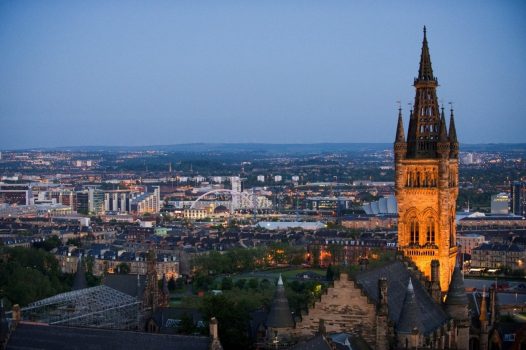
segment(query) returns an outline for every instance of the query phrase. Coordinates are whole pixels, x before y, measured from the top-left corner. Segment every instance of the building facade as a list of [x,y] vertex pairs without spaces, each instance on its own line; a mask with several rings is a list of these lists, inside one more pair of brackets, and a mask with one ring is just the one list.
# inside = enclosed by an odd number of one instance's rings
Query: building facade
[[506,215],[509,213],[509,209],[508,205],[509,199],[507,194],[505,193],[500,193],[495,195],[491,196],[491,214],[495,214]]
[[413,81],[416,89],[415,101],[410,115],[407,139],[404,131],[401,107],[399,111],[398,124],[394,146],[395,162],[395,188],[398,205],[398,246],[405,256],[409,257],[427,277],[431,277],[431,260],[438,260],[440,264],[440,286],[443,292],[447,291],[455,263],[457,253],[455,219],[456,201],[458,194],[458,145],[452,108],[448,132],[446,126],[444,108],[440,111],[436,91],[439,82],[433,73],[425,28],[418,77]]
[[511,185],[510,189],[511,199],[511,203],[510,207],[513,214],[522,216],[526,216],[526,183],[519,181],[514,181]]
[[471,267],[473,268],[494,269],[523,270],[526,258],[526,253],[525,249],[515,244],[485,243],[472,250]]
[[131,202],[131,212],[141,215],[148,213],[156,214],[160,212],[161,202],[160,194],[160,190],[159,186],[155,186],[153,192],[144,193],[134,198]]
[[483,235],[475,233],[467,233],[465,234],[459,234],[457,237],[457,244],[459,247],[461,253],[471,255],[474,248],[477,248],[485,242],[485,238]]

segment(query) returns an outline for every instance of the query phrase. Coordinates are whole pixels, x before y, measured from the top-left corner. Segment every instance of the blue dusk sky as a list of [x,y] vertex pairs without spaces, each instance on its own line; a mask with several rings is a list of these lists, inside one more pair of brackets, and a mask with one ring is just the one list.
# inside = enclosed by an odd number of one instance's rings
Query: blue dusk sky
[[413,78],[417,75],[422,38],[422,27],[426,24],[434,73],[439,82],[438,97],[443,103],[454,102],[458,136],[461,143],[526,142],[526,1],[310,1],[306,0],[214,1],[22,1],[0,1],[0,149],[84,145],[146,145],[209,142],[317,143],[322,142],[392,142],[395,134],[398,100],[402,101],[405,124],[407,128],[409,104],[414,98]]

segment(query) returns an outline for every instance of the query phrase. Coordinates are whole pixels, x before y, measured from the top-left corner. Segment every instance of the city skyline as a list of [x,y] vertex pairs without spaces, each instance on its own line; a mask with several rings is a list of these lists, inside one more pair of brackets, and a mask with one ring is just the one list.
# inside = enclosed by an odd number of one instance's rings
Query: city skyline
[[393,142],[397,116],[397,101],[401,101],[405,126],[414,94],[411,80],[417,73],[423,26],[427,25],[429,44],[443,105],[454,102],[457,128],[462,131],[459,137],[464,143],[525,142],[523,122],[526,103],[520,96],[521,82],[526,75],[521,59],[526,52],[522,38],[526,25],[522,22],[526,9],[519,1],[504,4],[489,2],[473,7],[452,2],[414,6],[409,2],[377,5],[307,2],[244,4],[236,2],[190,4],[162,2],[152,4],[100,2],[85,4],[55,1],[47,4],[6,2],[0,4],[0,45],[6,49],[0,60],[0,119],[2,123],[0,149],[97,145],[118,146],[162,145],[203,142],[226,143],[314,143]]

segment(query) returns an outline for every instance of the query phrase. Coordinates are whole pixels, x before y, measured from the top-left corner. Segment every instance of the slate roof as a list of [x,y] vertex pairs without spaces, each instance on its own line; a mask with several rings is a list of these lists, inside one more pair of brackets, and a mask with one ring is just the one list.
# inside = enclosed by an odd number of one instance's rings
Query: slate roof
[[507,245],[509,244],[491,243],[484,243],[479,246],[473,249],[473,250],[480,251],[486,251],[484,250],[493,251],[514,252],[524,252],[525,249],[522,248],[515,244]]
[[299,343],[292,347],[291,350],[324,350],[324,349],[328,350],[332,350],[331,346],[329,344],[325,338],[320,334],[319,334],[305,341]]
[[301,342],[292,347],[291,350],[350,350],[370,350],[370,348],[364,340],[354,335],[346,333],[337,333],[325,335],[318,334],[307,340]]
[[400,317],[396,326],[398,333],[405,334],[411,334],[415,328],[421,332],[425,332],[424,324],[422,323],[421,316],[424,312],[424,310],[420,309],[415,297],[414,288],[412,284],[412,279],[410,278],[406,292],[401,312],[400,313]]
[[251,312],[250,315],[250,323],[249,321],[250,328],[249,330],[250,334],[250,338],[254,340],[254,342],[257,338],[257,333],[260,328],[261,327],[265,327],[266,322],[268,314],[269,313],[265,310],[261,309]]
[[74,281],[72,288],[72,290],[77,290],[84,289],[88,287],[86,279],[86,273],[84,265],[84,263],[80,257],[77,264],[77,270],[75,274]]
[[145,289],[146,281],[146,275],[139,275],[139,287],[137,281],[137,274],[108,274],[104,276],[103,284],[114,289],[131,296],[142,300],[143,294]]
[[448,305],[467,305],[468,303],[467,297],[464,284],[462,273],[458,265],[454,270],[445,303]]
[[268,327],[277,328],[283,328],[294,327],[294,321],[289,307],[288,300],[285,294],[285,290],[282,279],[280,274],[278,282],[277,287],[268,317],[266,322]]
[[522,344],[522,340],[524,339],[524,335],[526,331],[526,327],[524,323],[514,322],[499,322],[496,326],[496,330],[499,334],[502,341],[501,346],[501,350],[508,350],[520,348]]
[[359,336],[346,333],[335,333],[326,335],[332,340],[333,347],[334,345],[337,350],[371,350],[370,346]]
[[196,309],[184,308],[165,307],[167,308],[157,308],[152,317],[160,329],[160,333],[168,334],[173,333],[177,333],[178,328],[177,327],[176,321],[180,321],[184,315],[190,317],[193,321],[194,325],[199,326],[200,321],[204,325],[204,321],[205,319],[200,311]]
[[106,349],[119,350],[141,349],[158,350],[172,349],[185,350],[208,350],[210,339],[206,337],[173,335],[110,330],[91,328],[82,328],[54,326],[20,323],[10,337],[6,350],[81,350],[85,349],[94,350],[102,350]]
[[[389,319],[395,323],[395,329],[400,321],[408,284],[411,273],[402,261],[396,261],[381,267],[359,273],[356,277],[356,281],[371,300],[376,303],[378,302],[378,279],[382,277],[387,278],[388,284],[388,299]],[[439,304],[434,301],[420,281],[413,277],[412,280],[415,302],[419,309],[419,318],[422,324],[421,331],[425,334],[429,334],[444,324],[448,319],[448,317]]]

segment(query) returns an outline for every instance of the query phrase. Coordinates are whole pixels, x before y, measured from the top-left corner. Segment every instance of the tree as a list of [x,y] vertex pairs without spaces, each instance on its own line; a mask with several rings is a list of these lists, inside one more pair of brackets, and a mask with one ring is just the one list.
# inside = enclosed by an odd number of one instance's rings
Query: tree
[[203,290],[206,291],[210,289],[211,289],[214,280],[213,277],[205,274],[199,274],[194,278],[193,283],[194,292],[195,291]]
[[326,275],[326,280],[329,281],[333,281],[334,279],[334,270],[332,264],[329,264],[327,268]]
[[130,269],[129,265],[123,262],[121,263],[120,263],[116,266],[116,270],[117,274],[129,274],[130,270]]
[[265,290],[269,289],[271,286],[271,284],[269,280],[265,278],[260,281],[260,289]]
[[311,250],[311,254],[312,266],[319,266],[320,260],[320,250],[318,246],[312,246]]
[[52,237],[48,238],[43,242],[36,242],[32,245],[36,248],[44,249],[46,251],[50,251],[62,245],[62,241],[60,239],[57,235],[53,235]]
[[259,284],[257,279],[253,278],[251,278],[248,282],[248,286],[249,288],[254,290],[257,289]]
[[196,330],[195,323],[194,325],[193,318],[185,312],[181,315],[180,324],[178,328],[179,333],[189,335],[193,334]]
[[95,261],[93,256],[89,255],[85,257],[87,272],[89,274],[93,274],[93,269]]
[[36,249],[20,247],[13,248],[4,248],[0,250],[0,255],[7,257],[0,260],[0,285],[4,295],[12,305],[18,303],[19,305],[24,306],[31,302],[41,299],[69,290],[71,281],[60,270],[58,262],[53,255],[41,249]]
[[77,247],[81,247],[81,239],[79,238],[71,238],[67,240],[66,244],[68,245],[72,245]]
[[235,286],[239,289],[243,289],[244,288],[246,283],[246,279],[240,279],[235,282]]
[[172,276],[168,281],[167,285],[170,292],[173,292],[176,288],[176,283],[174,277]]
[[228,277],[223,277],[221,284],[221,289],[226,290],[231,290],[233,287],[233,282],[232,278]]
[[202,311],[206,318],[216,317],[218,323],[219,337],[224,349],[250,349],[250,341],[248,337],[249,311],[244,303],[240,302],[234,298],[229,299],[224,295],[206,296],[203,300],[202,307]]
[[180,277],[175,280],[175,289],[182,289],[184,286],[184,279],[181,277]]

